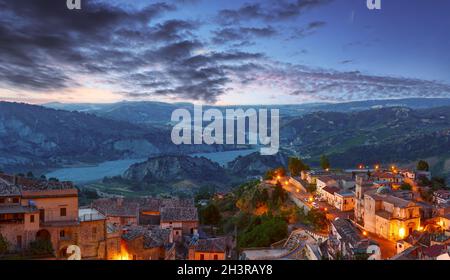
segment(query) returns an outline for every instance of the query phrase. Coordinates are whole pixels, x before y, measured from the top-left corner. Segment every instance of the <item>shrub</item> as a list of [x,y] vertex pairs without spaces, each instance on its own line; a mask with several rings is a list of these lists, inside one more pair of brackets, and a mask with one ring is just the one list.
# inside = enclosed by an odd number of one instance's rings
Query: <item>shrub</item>
[[9,243],[4,236],[0,234],[0,254],[4,254],[8,251],[9,245]]
[[29,248],[28,250],[31,255],[40,255],[53,254],[53,248],[52,244],[50,240],[37,240],[30,243]]

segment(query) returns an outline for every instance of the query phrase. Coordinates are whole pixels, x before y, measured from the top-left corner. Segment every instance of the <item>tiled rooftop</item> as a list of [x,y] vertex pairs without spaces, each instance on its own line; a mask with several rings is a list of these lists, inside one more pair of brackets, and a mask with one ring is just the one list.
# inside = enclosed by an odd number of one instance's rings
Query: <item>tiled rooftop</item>
[[193,240],[189,246],[190,248],[194,248],[196,252],[208,252],[225,253],[226,251],[227,240],[226,237],[220,237],[216,238],[202,239]]
[[169,229],[163,229],[157,226],[132,226],[126,228],[126,232],[122,236],[123,240],[130,241],[142,237],[144,241],[144,248],[152,248],[166,246],[169,242],[169,238],[171,230]]
[[108,216],[115,216],[138,217],[141,211],[161,212],[161,221],[194,221],[198,220],[197,210],[192,199],[169,199],[147,198],[107,198],[105,199],[100,199],[96,200],[92,203],[92,207],[98,210],[102,213]]
[[74,185],[70,182],[61,182],[32,179],[16,176],[0,173],[0,196],[6,196],[21,195],[22,192],[27,191],[38,191],[59,190],[63,190],[74,189]]
[[161,209],[161,220],[162,222],[185,221],[198,221],[198,213],[196,208],[194,207],[166,207]]

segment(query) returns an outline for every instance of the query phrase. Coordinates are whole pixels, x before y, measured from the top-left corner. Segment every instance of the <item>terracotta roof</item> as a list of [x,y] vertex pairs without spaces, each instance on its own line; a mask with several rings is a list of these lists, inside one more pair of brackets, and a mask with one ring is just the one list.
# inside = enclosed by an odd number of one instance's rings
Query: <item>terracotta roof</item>
[[380,194],[376,193],[376,191],[372,190],[365,193],[365,195],[371,196],[374,200],[378,200],[386,202],[392,204],[397,207],[401,208],[405,208],[414,206],[418,206],[414,202],[401,198],[388,194]]
[[169,222],[194,221],[199,221],[197,209],[194,207],[177,207],[173,208],[169,207],[166,207],[161,209],[161,221],[164,222]]
[[38,210],[35,206],[31,206],[13,205],[3,205],[1,206],[0,207],[0,214],[14,214],[29,213],[33,213],[38,212]]
[[57,190],[61,190],[74,189],[74,185],[70,182],[62,182],[52,181],[33,179],[16,176],[0,173],[0,195],[6,196],[7,195],[20,195],[24,191],[38,191]]
[[331,194],[333,194],[340,191],[340,188],[338,187],[331,186],[327,186],[322,189],[322,190]]
[[196,252],[207,252],[222,253],[226,253],[227,238],[225,237],[220,237],[218,238],[200,239],[192,241],[189,247],[195,249]]
[[107,216],[112,216],[133,217],[137,217],[139,210],[139,204],[133,201],[127,199],[119,198],[108,198],[104,199],[98,199],[93,201],[92,206],[103,214]]
[[142,237],[143,239],[143,244],[144,248],[150,248],[161,247],[169,244],[171,231],[170,229],[163,229],[157,226],[150,226],[146,227],[142,226],[132,226],[126,228],[124,233],[121,237],[126,241],[130,241]]
[[192,208],[196,210],[194,202],[192,199],[162,199],[156,198],[146,197],[144,198],[108,198],[98,199],[92,202],[92,206],[104,214],[108,216],[138,217],[139,213],[142,211],[146,211],[161,212],[165,208]]
[[429,257],[435,258],[442,254],[447,252],[446,247],[445,245],[434,245],[432,246],[423,248],[423,254]]
[[0,177],[0,196],[16,196],[20,195],[20,190],[19,188],[8,181]]
[[340,218],[337,218],[331,222],[334,227],[340,236],[347,242],[356,246],[362,239],[361,237],[353,225],[348,220]]

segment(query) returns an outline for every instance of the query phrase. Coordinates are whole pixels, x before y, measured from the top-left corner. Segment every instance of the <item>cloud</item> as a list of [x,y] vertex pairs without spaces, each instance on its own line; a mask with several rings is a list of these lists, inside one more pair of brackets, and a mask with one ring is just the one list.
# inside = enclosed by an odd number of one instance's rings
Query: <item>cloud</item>
[[236,41],[245,42],[249,42],[250,39],[259,38],[266,38],[271,37],[277,34],[277,32],[271,25],[270,26],[260,28],[256,27],[230,27],[224,28],[214,31],[214,36],[212,40],[216,44],[221,44],[232,43]]
[[[24,90],[40,94],[51,91],[68,92],[74,88],[89,87],[109,91],[127,98],[143,99],[163,97],[170,100],[196,100],[208,103],[216,102],[229,93],[251,91],[259,86],[280,96],[287,96],[298,99],[344,101],[371,98],[429,97],[450,96],[450,86],[436,81],[429,81],[400,77],[375,76],[356,72],[343,72],[280,62],[261,52],[243,51],[239,46],[252,44],[251,39],[278,36],[280,31],[267,24],[255,27],[237,25],[215,27],[212,38],[202,37],[202,23],[187,19],[171,19],[170,14],[177,9],[173,4],[155,3],[139,9],[125,8],[95,1],[84,0],[82,11],[68,11],[64,1],[56,0],[28,1],[24,0],[0,0],[0,88]],[[248,20],[242,16],[254,15],[258,18],[270,21],[280,20],[298,15],[307,9],[330,1],[304,1],[274,2],[271,11],[266,4],[247,4],[234,11],[233,21]],[[302,28],[299,35],[305,36],[324,26],[323,21],[314,21]],[[293,4],[291,11],[283,10]],[[217,43],[212,49],[210,41]]]
[[220,10],[216,20],[223,24],[234,24],[257,19],[271,22],[288,20],[297,17],[306,11],[332,2],[332,0],[298,0],[294,1],[269,1],[266,3],[262,4],[258,2],[254,3],[247,3],[236,9],[226,9]]
[[296,39],[303,38],[307,36],[309,36],[315,33],[317,30],[326,26],[326,22],[322,21],[312,21],[314,22],[310,22],[307,26],[300,28],[298,28],[294,29],[293,35],[288,39]]

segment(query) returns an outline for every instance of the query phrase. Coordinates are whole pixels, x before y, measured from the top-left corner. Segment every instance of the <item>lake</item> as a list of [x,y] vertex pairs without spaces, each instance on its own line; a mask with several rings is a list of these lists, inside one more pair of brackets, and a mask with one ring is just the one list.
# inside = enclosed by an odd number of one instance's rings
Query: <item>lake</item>
[[[105,177],[109,177],[121,175],[128,169],[128,167],[135,163],[147,160],[146,158],[142,159],[132,159],[109,161],[92,166],[74,167],[70,167],[58,169],[46,174],[46,178],[57,178],[61,181],[71,181],[77,184],[84,184],[101,180]],[[201,157],[202,156],[218,163],[223,166],[225,165],[239,156],[245,156],[258,150],[256,149],[248,149],[244,150],[239,150],[208,153],[199,153],[189,155]]]
[[121,175],[127,170],[129,166],[135,163],[144,161],[147,159],[127,159],[125,160],[121,160],[109,161],[98,164],[94,166],[76,167],[71,167],[58,169],[47,174],[46,175],[47,179],[53,177],[57,178],[61,181],[71,181],[75,183],[86,183],[101,180],[106,176],[110,177],[114,176]]

